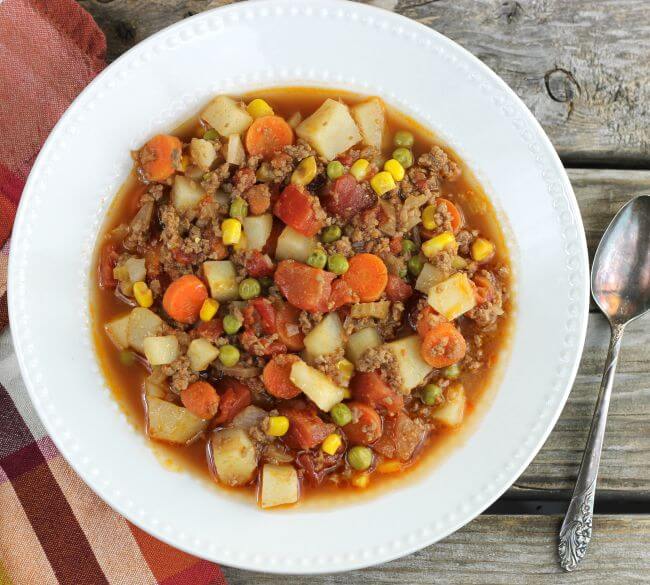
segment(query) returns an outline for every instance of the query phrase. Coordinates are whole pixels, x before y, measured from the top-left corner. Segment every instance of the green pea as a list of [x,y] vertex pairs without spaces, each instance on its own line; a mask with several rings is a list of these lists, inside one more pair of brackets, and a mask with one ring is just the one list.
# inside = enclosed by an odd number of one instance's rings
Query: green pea
[[268,276],[264,276],[259,279],[260,283],[262,287],[267,289],[274,284],[274,282],[273,278]]
[[306,261],[307,264],[313,267],[321,269],[324,268],[328,260],[327,255],[324,250],[320,248],[316,248],[309,256]]
[[257,297],[261,294],[261,286],[259,281],[253,278],[246,278],[240,282],[239,287],[239,295],[242,299],[247,300]]
[[401,147],[394,150],[393,154],[393,158],[399,162],[405,169],[410,168],[413,164],[414,161],[412,152],[406,148]]
[[414,137],[412,133],[404,130],[400,130],[395,133],[394,138],[394,145],[397,147],[404,147],[409,148],[413,146],[414,142]]
[[343,175],[345,171],[343,164],[339,161],[334,160],[327,164],[327,175],[330,180],[335,180]]
[[361,471],[367,470],[371,466],[373,458],[372,450],[367,447],[361,446],[354,446],[348,451],[347,455],[348,461],[351,467],[356,470]]
[[134,364],[136,359],[135,355],[132,351],[128,350],[124,350],[120,352],[119,357],[121,363],[126,366],[130,366]]
[[453,364],[443,370],[443,374],[446,378],[451,379],[456,379],[460,376],[461,372],[461,367],[457,364]]
[[422,270],[423,266],[423,262],[419,256],[413,256],[407,261],[408,271],[414,276],[418,276]]
[[335,424],[342,427],[346,425],[352,421],[352,413],[350,409],[346,404],[342,403],[338,403],[331,409],[330,414]]
[[422,390],[420,394],[420,398],[422,402],[426,405],[431,406],[437,404],[437,403],[442,395],[442,389],[437,385],[432,383],[426,385]]
[[231,314],[229,314],[223,317],[223,327],[226,334],[231,335],[235,334],[241,328],[242,322],[238,318]]
[[398,276],[403,279],[404,279],[407,277],[408,271],[406,267],[405,266],[401,266],[398,270]]
[[211,130],[207,130],[202,137],[206,140],[214,140],[218,138],[219,136],[218,132],[214,129],[209,129]]
[[403,241],[402,239],[402,252],[406,254],[411,255],[417,250],[417,246],[412,240],[408,239],[404,239]]
[[342,254],[338,254],[334,254],[328,258],[328,269],[335,274],[341,275],[347,272],[349,268],[348,260]]
[[341,238],[341,228],[336,225],[331,225],[324,229],[321,235],[321,241],[324,243],[332,243],[336,241]]
[[228,344],[221,346],[219,354],[219,359],[223,365],[227,367],[231,367],[235,366],[238,362],[240,357],[240,352],[235,346]]
[[231,203],[230,207],[229,214],[232,218],[242,219],[247,216],[248,212],[248,204],[244,199],[240,197],[236,197]]

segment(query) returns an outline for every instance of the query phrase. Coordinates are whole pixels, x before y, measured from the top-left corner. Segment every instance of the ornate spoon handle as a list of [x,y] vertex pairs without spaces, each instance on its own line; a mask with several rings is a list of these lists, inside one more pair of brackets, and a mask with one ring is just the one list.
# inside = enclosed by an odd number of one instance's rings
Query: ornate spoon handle
[[562,568],[567,571],[574,571],[585,555],[592,533],[592,522],[595,490],[613,382],[625,325],[612,325],[610,345],[599,393],[586,446],[571,501],[560,531],[558,551]]

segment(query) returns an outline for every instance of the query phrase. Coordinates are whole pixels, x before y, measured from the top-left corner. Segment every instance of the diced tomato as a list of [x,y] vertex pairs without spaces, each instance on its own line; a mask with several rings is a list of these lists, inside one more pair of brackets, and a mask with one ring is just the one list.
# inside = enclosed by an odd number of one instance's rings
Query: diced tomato
[[286,416],[289,420],[289,431],[284,435],[283,440],[288,447],[295,449],[312,449],[318,445],[330,434],[336,429],[335,425],[323,422],[318,415],[315,407],[301,400],[294,400],[280,405],[278,409],[281,415]]
[[253,250],[247,257],[245,263],[245,267],[249,275],[254,278],[260,278],[270,276],[273,274],[275,267],[271,259],[268,254],[264,254],[257,250]]
[[304,471],[304,476],[308,483],[315,487],[321,484],[327,475],[335,470],[345,453],[345,449],[340,449],[332,456],[321,451],[303,451],[296,456],[296,465]]
[[183,251],[179,248],[174,248],[171,252],[174,259],[178,263],[186,266],[192,264],[196,261],[197,255],[194,253],[188,253]]
[[493,301],[495,297],[494,287],[490,279],[484,276],[479,275],[474,277],[473,281],[475,285],[475,295],[477,304],[481,304]]
[[252,397],[250,389],[244,384],[233,378],[228,377],[221,379],[217,385],[217,389],[220,393],[220,400],[217,415],[213,422],[216,424],[224,424],[229,422],[240,412],[252,403]]
[[269,335],[276,333],[275,316],[275,310],[272,303],[266,298],[259,297],[249,301],[248,305],[243,311],[245,325],[252,328],[255,324],[259,323],[264,334]]
[[331,284],[335,277],[332,273],[300,263],[294,260],[284,260],[279,263],[274,276],[275,282],[283,294],[292,305],[307,311],[325,312],[328,308],[327,304],[331,293]]
[[116,244],[112,242],[105,245],[102,249],[98,269],[98,276],[99,286],[103,289],[115,288],[117,285],[117,281],[113,275],[113,270],[117,263],[119,257]]
[[389,245],[391,252],[396,255],[402,251],[402,244],[403,236],[399,235],[391,238]]
[[373,206],[376,200],[376,195],[368,188],[366,188],[360,183],[350,174],[345,174],[331,183],[328,191],[324,193],[322,198],[325,208],[331,213],[346,221],[350,219],[358,213]]
[[401,278],[395,275],[389,274],[385,291],[388,299],[392,301],[404,301],[411,297],[413,293],[413,288]]
[[201,337],[209,341],[214,342],[222,335],[224,331],[222,319],[218,318],[215,318],[207,322],[201,321],[191,332],[192,337]]
[[317,218],[316,212],[314,207],[317,199],[311,195],[303,188],[293,184],[289,184],[282,192],[274,207],[274,214],[287,224],[300,233],[306,236],[310,237],[316,234],[323,226],[323,222]]
[[330,310],[332,311],[336,310],[345,305],[359,301],[359,297],[352,289],[347,282],[339,278],[333,281],[331,293],[328,305]]
[[370,406],[377,409],[382,409],[393,415],[401,411],[404,405],[403,397],[394,390],[387,384],[384,381],[377,372],[360,372],[355,374],[350,383],[350,388],[353,398]]
[[375,442],[382,435],[382,420],[379,414],[371,407],[363,403],[354,401],[347,404],[352,412],[352,421],[342,428],[351,444],[356,445],[369,445]]
[[159,277],[161,272],[161,266],[160,253],[161,245],[157,244],[146,249],[145,254],[145,262],[148,278],[155,279]]
[[385,421],[382,437],[373,445],[373,450],[390,460],[396,458],[402,461],[408,461],[413,455],[417,448],[421,443],[425,436],[426,430],[422,423],[413,420],[403,413],[399,413],[396,417],[388,418]]
[[288,303],[278,302],[275,307],[276,309],[276,328],[279,338],[287,347],[290,351],[301,351],[304,347],[304,335],[301,331],[299,321],[300,311]]

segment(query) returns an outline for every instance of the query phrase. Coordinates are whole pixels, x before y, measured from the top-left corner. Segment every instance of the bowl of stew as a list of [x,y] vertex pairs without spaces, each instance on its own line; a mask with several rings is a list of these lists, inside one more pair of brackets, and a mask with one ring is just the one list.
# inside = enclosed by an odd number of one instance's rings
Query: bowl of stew
[[[503,492],[534,455],[555,422],[571,385],[584,337],[588,290],[584,235],[571,187],[550,143],[525,107],[493,73],[447,39],[397,16],[350,3],[309,1],[297,7],[281,0],[213,10],[159,33],[110,66],[75,102],[45,145],[28,183],[16,226],[11,261],[11,326],[27,387],[54,441],[82,477],[110,504],[153,535],[204,558],[248,568],[292,572],[342,570],[388,560],[437,540],[472,518]],[[263,32],[271,22],[293,40],[270,45]],[[324,19],[337,31],[337,47],[327,42],[318,22]],[[36,275],[48,282],[49,311],[34,286]],[[396,46],[408,60],[398,81],[394,73]],[[327,63],[333,57],[341,65],[334,74]]]

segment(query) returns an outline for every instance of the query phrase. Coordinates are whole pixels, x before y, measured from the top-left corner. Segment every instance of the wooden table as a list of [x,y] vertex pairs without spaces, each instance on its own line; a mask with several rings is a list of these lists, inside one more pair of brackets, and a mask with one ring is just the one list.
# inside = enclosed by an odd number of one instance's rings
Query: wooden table
[[[527,104],[548,133],[569,172],[583,216],[591,255],[612,215],[634,195],[650,192],[650,3],[645,0],[372,0],[367,2],[399,12],[441,32],[474,53],[501,76]],[[586,345],[577,379],[560,420],[542,450],[505,496],[482,516],[443,541],[408,557],[375,568],[339,575],[291,578],[291,583],[428,583],[483,584],[492,583],[650,583],[650,318],[631,324],[625,339],[615,385],[600,473],[593,538],[585,563],[577,573],[566,575],[558,569],[555,550],[558,530],[575,479],[593,410],[608,340],[607,322],[592,307]],[[107,35],[109,61],[154,32],[184,17],[229,2],[221,0],[78,0],[92,14]],[[280,577],[224,568],[231,585],[283,582]]]

